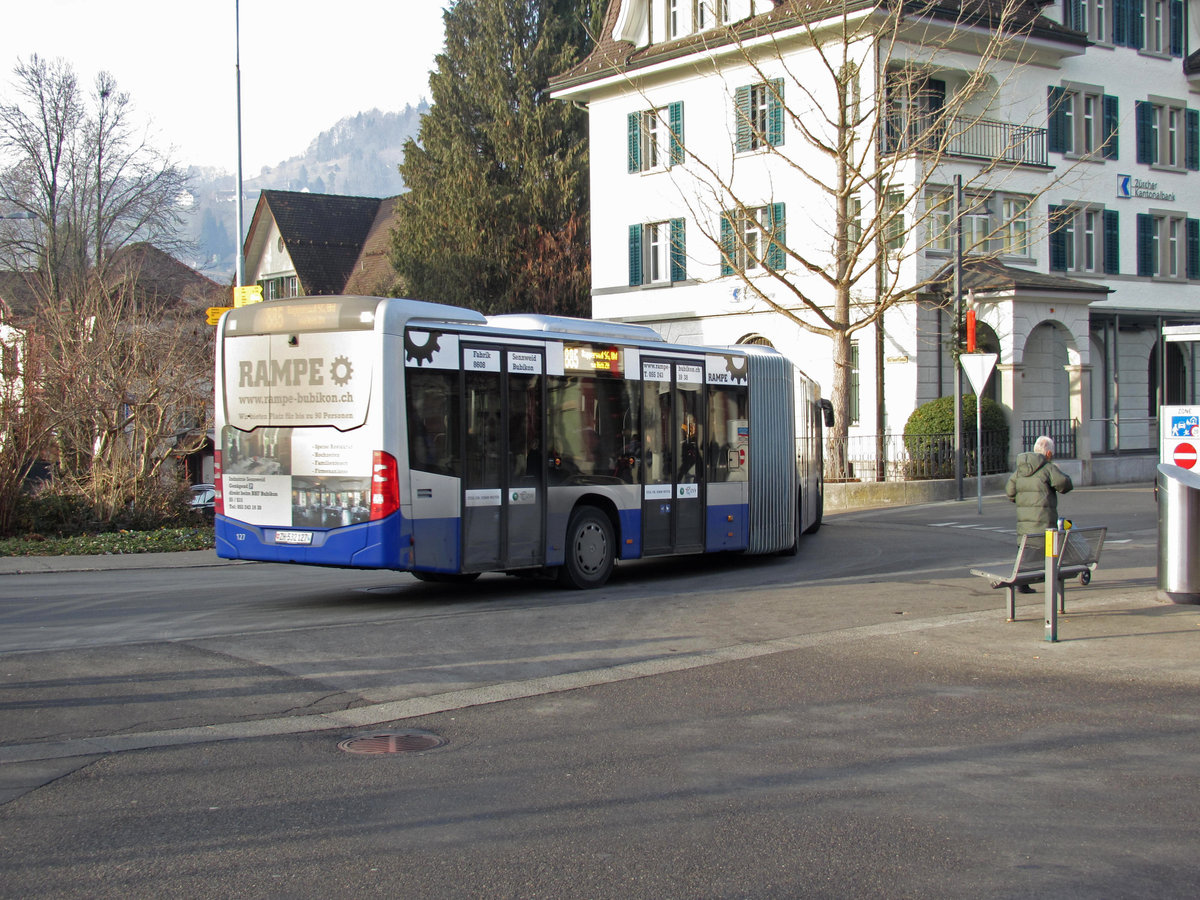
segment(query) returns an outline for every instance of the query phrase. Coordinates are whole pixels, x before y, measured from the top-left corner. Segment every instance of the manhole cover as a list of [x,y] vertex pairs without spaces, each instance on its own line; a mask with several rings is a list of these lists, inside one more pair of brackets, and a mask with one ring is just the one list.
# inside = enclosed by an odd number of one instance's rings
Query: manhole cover
[[371,755],[426,751],[438,748],[448,743],[446,739],[430,732],[412,730],[406,731],[381,733],[344,740],[338,743],[338,748],[349,753]]

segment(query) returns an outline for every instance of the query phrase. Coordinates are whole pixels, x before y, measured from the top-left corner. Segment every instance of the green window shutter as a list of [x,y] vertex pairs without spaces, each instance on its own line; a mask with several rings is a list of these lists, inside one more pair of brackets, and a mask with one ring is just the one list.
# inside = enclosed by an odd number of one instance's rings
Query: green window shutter
[[771,81],[768,93],[768,129],[767,140],[772,147],[782,146],[784,142],[784,83],[782,78],[778,78]]
[[642,227],[639,224],[629,226],[629,286],[637,286],[643,283]]
[[1186,109],[1185,114],[1185,160],[1186,168],[1193,171],[1200,171],[1200,110]]
[[685,220],[681,218],[670,219],[669,227],[670,231],[670,277],[672,282],[678,282],[686,280],[686,249]]
[[1113,0],[1112,27],[1112,41],[1115,46],[1129,46],[1129,14],[1128,3],[1133,2],[1140,2],[1140,0]]
[[1186,229],[1186,278],[1191,279],[1200,279],[1200,219],[1188,218],[1185,223]]
[[1137,273],[1139,277],[1152,277],[1155,269],[1155,261],[1153,257],[1153,217],[1145,214],[1137,214]]
[[1067,235],[1064,227],[1067,217],[1071,215],[1071,211],[1068,207],[1056,206],[1049,206],[1049,235],[1050,267],[1051,271],[1066,271],[1067,265],[1067,252],[1066,243]]
[[848,415],[852,425],[858,424],[860,419],[860,397],[859,344],[851,341],[850,350],[850,366],[848,390],[849,395],[848,402]]
[[1130,17],[1129,18],[1128,46],[1137,49],[1143,48],[1145,39],[1144,30],[1144,0],[1128,0]]
[[1065,153],[1068,149],[1067,118],[1066,113],[1067,91],[1063,88],[1055,86],[1048,86],[1048,148],[1049,152]]
[[736,259],[733,216],[732,212],[723,212],[721,216],[720,226],[721,264],[721,276],[732,275],[735,271],[734,261]]
[[768,206],[768,220],[769,243],[767,249],[765,262],[767,267],[773,270],[783,270],[786,266],[786,236],[785,203],[773,203]]
[[1104,247],[1104,273],[1109,274],[1119,274],[1119,213],[1115,210],[1103,210]]
[[1153,107],[1148,101],[1135,101],[1136,155],[1137,163],[1152,164],[1156,162],[1157,148],[1153,147]]
[[684,160],[684,133],[683,102],[674,102],[669,104],[668,111],[669,125],[671,133],[670,140],[670,162],[672,166],[681,164]]
[[1118,160],[1118,142],[1119,112],[1118,97],[1110,95],[1103,95],[1103,118],[1102,122],[1104,143],[1102,153],[1105,159]]
[[1170,54],[1181,58],[1184,54],[1184,34],[1185,14],[1183,0],[1171,0],[1169,12]]
[[743,86],[736,89],[735,98],[736,133],[736,152],[745,152],[751,149],[752,132],[751,125],[751,86]]
[[634,173],[641,171],[642,115],[639,111],[628,115],[628,173]]

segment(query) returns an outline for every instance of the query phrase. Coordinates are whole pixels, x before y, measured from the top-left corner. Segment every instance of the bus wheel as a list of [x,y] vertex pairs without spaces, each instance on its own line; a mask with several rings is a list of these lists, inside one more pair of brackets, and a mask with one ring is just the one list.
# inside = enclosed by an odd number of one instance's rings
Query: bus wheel
[[417,580],[428,583],[453,584],[464,584],[469,583],[477,579],[480,573],[451,573],[433,572],[412,570],[411,573]]
[[595,507],[581,506],[572,513],[566,535],[566,551],[564,563],[559,570],[558,579],[562,586],[574,589],[587,589],[600,587],[606,583],[614,566],[614,544],[613,529],[607,517]]

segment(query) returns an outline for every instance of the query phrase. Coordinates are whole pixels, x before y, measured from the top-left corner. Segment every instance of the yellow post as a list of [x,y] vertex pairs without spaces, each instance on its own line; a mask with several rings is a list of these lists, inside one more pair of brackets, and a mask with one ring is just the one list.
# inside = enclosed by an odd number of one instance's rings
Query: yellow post
[[1045,535],[1045,641],[1050,642],[1057,642],[1058,638],[1057,604],[1058,580],[1058,538],[1059,532],[1055,530],[1046,530]]

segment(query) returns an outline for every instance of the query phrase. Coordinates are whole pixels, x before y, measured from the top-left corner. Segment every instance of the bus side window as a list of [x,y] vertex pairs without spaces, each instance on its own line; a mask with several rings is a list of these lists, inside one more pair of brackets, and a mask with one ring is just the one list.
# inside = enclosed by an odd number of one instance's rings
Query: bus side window
[[449,371],[408,369],[406,378],[410,466],[414,469],[441,474],[457,475],[459,467],[457,430],[458,426],[457,373]]
[[710,386],[708,401],[708,415],[710,439],[707,445],[709,480],[713,482],[746,481],[746,457],[748,449],[748,390],[743,386]]

